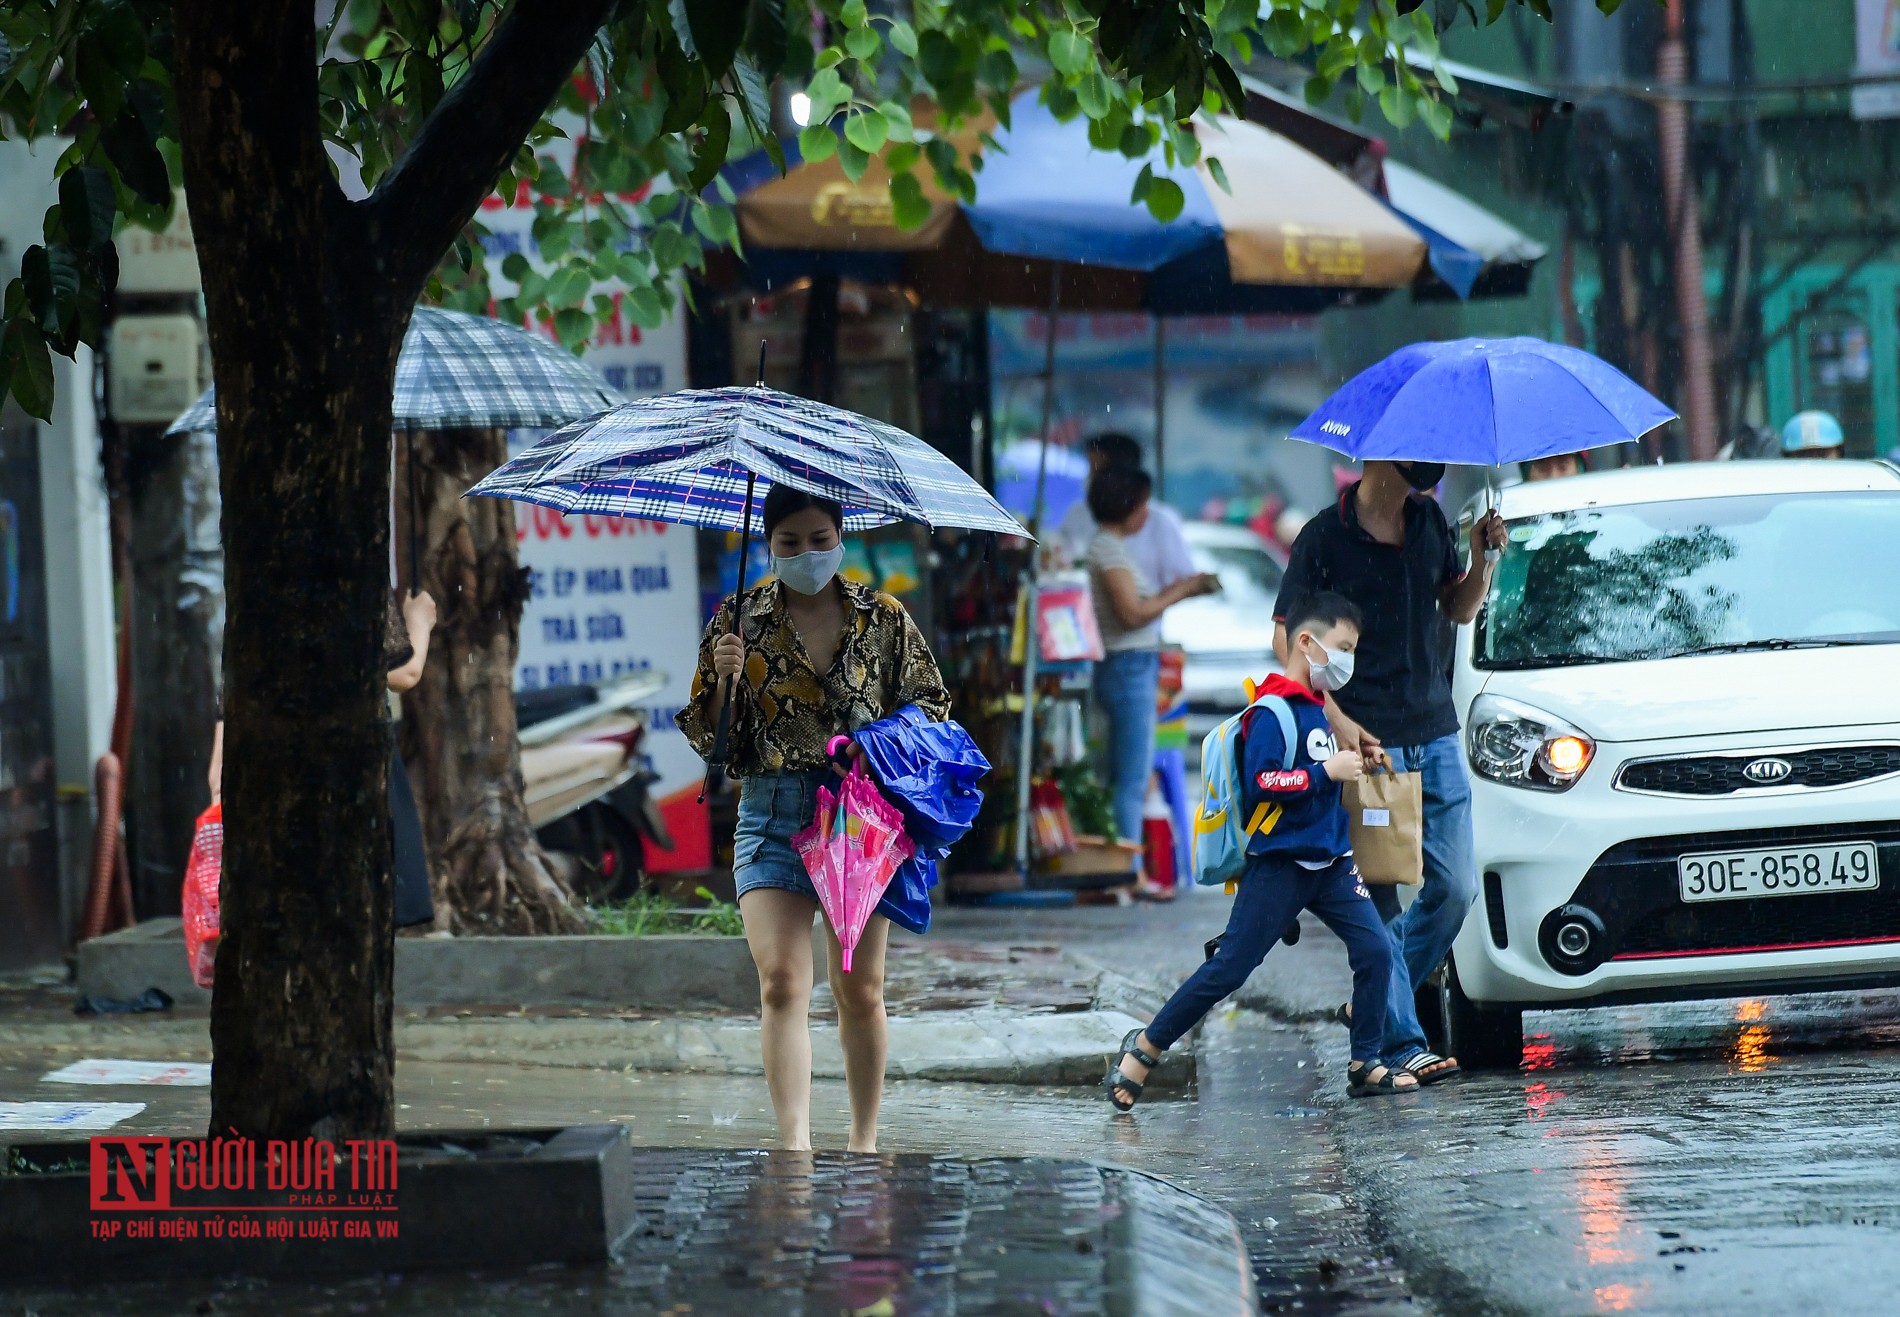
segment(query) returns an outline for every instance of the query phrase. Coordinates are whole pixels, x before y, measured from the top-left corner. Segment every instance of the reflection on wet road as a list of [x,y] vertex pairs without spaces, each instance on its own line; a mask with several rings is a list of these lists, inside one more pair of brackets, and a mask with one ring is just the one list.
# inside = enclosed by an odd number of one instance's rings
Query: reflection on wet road
[[1900,1267],[1894,1232],[1900,1224],[1900,1122],[1900,994],[1874,993],[1726,1001],[1527,1015],[1523,1070],[1513,1075],[1475,1075],[1381,1111],[1343,1108],[1337,1127],[1357,1186],[1373,1204],[1412,1276],[1438,1292],[1449,1310],[1690,1313],[1893,1312]]

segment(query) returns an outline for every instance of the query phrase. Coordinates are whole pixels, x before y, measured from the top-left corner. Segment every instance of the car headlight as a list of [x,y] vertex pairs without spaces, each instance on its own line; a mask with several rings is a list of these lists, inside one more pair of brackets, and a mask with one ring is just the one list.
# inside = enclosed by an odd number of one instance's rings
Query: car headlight
[[1583,775],[1594,756],[1595,743],[1586,733],[1557,717],[1511,699],[1493,695],[1480,695],[1472,704],[1467,724],[1467,754],[1473,770],[1482,776],[1511,786],[1550,791],[1565,791]]

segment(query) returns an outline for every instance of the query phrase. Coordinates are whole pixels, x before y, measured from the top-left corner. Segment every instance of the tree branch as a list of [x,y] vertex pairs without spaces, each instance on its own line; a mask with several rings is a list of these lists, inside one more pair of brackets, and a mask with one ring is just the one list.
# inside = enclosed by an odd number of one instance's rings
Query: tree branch
[[399,305],[412,302],[569,77],[573,74],[611,8],[612,0],[515,0],[475,58],[469,72],[450,89],[401,158],[362,205],[369,221],[385,280]]

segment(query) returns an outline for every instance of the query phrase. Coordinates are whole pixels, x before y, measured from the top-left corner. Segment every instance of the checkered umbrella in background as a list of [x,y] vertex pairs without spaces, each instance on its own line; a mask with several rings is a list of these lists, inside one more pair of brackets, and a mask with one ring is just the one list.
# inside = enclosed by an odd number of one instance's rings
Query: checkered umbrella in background
[[[1027,530],[978,484],[935,449],[901,429],[849,411],[758,386],[685,391],[636,400],[561,429],[520,454],[473,487],[468,493],[526,501],[559,510],[659,520],[742,532],[738,593],[743,598],[749,545],[762,495],[776,482],[841,503],[847,532],[903,520],[1024,536]],[[725,759],[730,701],[721,707],[707,782],[709,789]]]
[[[597,413],[624,401],[624,396],[607,385],[595,369],[547,338],[493,319],[427,306],[416,307],[397,362],[392,421],[396,429],[546,429]],[[216,431],[215,391],[208,390],[168,428],[167,434]]]

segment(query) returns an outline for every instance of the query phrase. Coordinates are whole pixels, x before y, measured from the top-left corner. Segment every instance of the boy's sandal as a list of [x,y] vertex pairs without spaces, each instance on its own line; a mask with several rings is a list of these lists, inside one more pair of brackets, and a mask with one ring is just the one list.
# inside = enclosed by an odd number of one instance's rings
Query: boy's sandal
[[1296,918],[1282,936],[1281,941],[1286,945],[1291,946],[1296,944],[1300,941],[1302,930],[1300,921]]
[[[1122,1057],[1131,1055],[1148,1068],[1150,1075],[1161,1062],[1160,1058],[1149,1054],[1140,1047],[1139,1040],[1142,1031],[1138,1028],[1129,1031],[1122,1039],[1118,1053],[1111,1061],[1103,1082],[1108,1099],[1118,1112],[1125,1114],[1132,1112],[1145,1087],[1145,1083],[1131,1078],[1121,1070]],[[1127,1094],[1127,1103],[1119,1100],[1118,1094]]]
[[1349,1029],[1352,1025],[1351,1003],[1344,1003],[1333,1014],[1337,1022]]
[[1346,1075],[1349,1095],[1354,1098],[1385,1096],[1416,1092],[1420,1086],[1419,1082],[1402,1068],[1375,1062],[1349,1066]]
[[1401,1068],[1413,1075],[1422,1086],[1429,1086],[1461,1075],[1461,1067],[1456,1059],[1444,1057],[1428,1050],[1421,1050],[1401,1063]]

